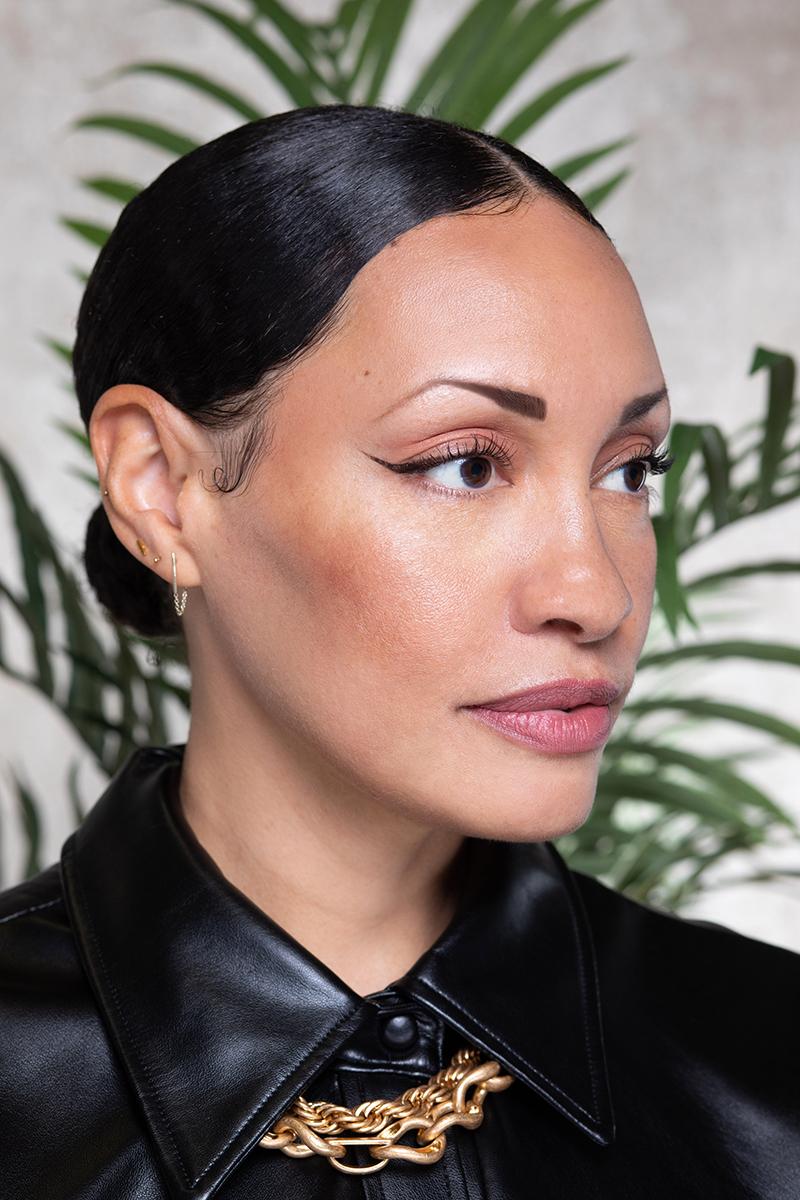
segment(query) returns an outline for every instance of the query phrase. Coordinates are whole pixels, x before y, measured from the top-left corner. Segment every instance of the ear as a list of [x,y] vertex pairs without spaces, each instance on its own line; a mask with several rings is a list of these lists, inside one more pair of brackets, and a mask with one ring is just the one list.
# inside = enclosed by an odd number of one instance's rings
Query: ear
[[[109,490],[102,498],[109,520],[119,540],[141,562],[172,584],[171,551],[176,551],[181,586],[189,588],[203,585],[192,548],[203,535],[206,521],[212,520],[213,491],[202,482],[212,473],[215,451],[207,431],[158,393],[142,385],[122,384],[111,387],[98,399],[90,419],[88,434],[102,490]],[[147,557],[143,559],[136,539],[141,539],[148,547]]]

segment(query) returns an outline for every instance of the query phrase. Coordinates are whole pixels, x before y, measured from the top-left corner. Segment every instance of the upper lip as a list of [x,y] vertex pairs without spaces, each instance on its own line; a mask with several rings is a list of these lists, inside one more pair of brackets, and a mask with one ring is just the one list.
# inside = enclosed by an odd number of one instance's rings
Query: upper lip
[[622,691],[621,687],[608,680],[601,678],[588,679],[562,678],[466,707],[490,708],[501,711],[521,711],[557,708],[571,708],[584,704],[607,705],[614,701]]

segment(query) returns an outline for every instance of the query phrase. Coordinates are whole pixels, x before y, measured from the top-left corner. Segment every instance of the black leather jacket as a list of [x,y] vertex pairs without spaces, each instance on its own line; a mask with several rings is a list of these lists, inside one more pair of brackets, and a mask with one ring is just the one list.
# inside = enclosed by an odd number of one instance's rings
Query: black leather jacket
[[[191,833],[175,803],[183,744],[134,751],[62,850],[61,862],[0,895],[0,1191],[3,1200],[152,1200],[219,1196],[221,1200],[417,1200],[692,1200],[799,1200],[800,1185],[800,957],[709,923],[679,919],[634,902],[566,866],[551,844],[469,840],[470,867],[460,909],[438,942],[392,987],[362,998],[226,881]],[[392,1098],[433,1075],[464,1045],[475,1046],[514,1077],[510,1087],[485,1096],[481,1125],[450,1125],[439,1161],[422,1164],[392,1160],[373,1174],[345,1174],[317,1153],[305,1158],[258,1146],[259,1139],[298,1095],[353,1106],[372,1098]],[[376,1164],[362,1148],[345,1156],[352,1165]]]

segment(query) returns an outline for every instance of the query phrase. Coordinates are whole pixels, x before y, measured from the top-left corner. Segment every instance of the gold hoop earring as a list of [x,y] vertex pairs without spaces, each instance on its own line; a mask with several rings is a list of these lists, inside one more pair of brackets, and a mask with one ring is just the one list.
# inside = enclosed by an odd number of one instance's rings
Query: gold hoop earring
[[182,616],[187,602],[188,593],[184,588],[179,599],[178,595],[176,567],[176,555],[174,550],[171,555],[172,563],[173,585],[173,599],[176,612],[178,616]]

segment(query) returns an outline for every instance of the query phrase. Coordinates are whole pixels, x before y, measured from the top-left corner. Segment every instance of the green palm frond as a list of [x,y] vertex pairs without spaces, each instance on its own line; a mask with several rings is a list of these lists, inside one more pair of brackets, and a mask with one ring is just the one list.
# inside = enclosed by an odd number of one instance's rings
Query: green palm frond
[[[22,578],[18,590],[0,580],[0,611],[5,604],[27,635],[31,669],[26,673],[14,668],[0,649],[0,670],[49,699],[68,720],[77,736],[104,772],[113,774],[137,744],[152,744],[166,729],[164,706],[169,693],[166,686],[153,686],[134,648],[136,643],[151,646],[146,639],[134,638],[113,623],[92,620],[77,574],[65,561],[43,519],[32,503],[20,477],[9,458],[0,450],[0,477],[12,507]],[[178,647],[170,653],[172,661],[185,668],[185,653]],[[64,642],[53,641],[53,629],[64,629]],[[116,641],[116,650],[109,650],[108,640]],[[67,672],[55,668],[66,663]],[[187,693],[173,693],[188,699]]]
[[686,590],[699,592],[717,590],[724,585],[739,579],[743,579],[758,575],[771,574],[793,574],[800,571],[800,560],[778,559],[752,563],[739,564],[709,572],[696,577],[685,584]]
[[266,115],[236,91],[198,71],[167,62],[155,61],[144,61],[121,67],[111,74],[109,78],[122,77],[126,75],[144,74],[172,80],[219,103],[247,121],[254,121]]
[[[720,523],[737,521],[786,503],[800,496],[800,462],[786,470],[785,463],[796,455],[797,446],[791,441],[798,416],[794,393],[796,372],[794,358],[788,354],[757,346],[748,374],[766,371],[768,386],[766,412],[747,450],[736,457],[737,481],[733,481],[730,465],[722,477],[708,470],[699,477],[699,495],[692,499],[686,498],[682,531],[682,549],[688,549],[710,536],[721,526],[717,515],[721,510],[728,519]],[[725,454],[727,465],[734,461],[721,433],[716,429],[716,437]]]
[[80,183],[86,188],[95,192],[100,195],[124,205],[142,190],[141,186],[121,179],[102,176],[83,178]]
[[104,113],[80,118],[74,122],[75,129],[94,129],[122,134],[141,141],[153,147],[177,157],[188,153],[200,144],[196,141],[157,122],[133,118],[123,114]]
[[629,166],[621,169],[604,181],[579,194],[587,208],[593,210],[600,206],[617,188],[631,172]]
[[800,645],[792,645],[784,643],[756,642],[744,639],[731,639],[726,641],[689,643],[670,649],[649,652],[642,655],[638,662],[638,671],[653,666],[663,666],[696,658],[713,659],[724,659],[743,658],[765,662],[782,663],[800,667]]
[[558,162],[549,168],[565,182],[569,182],[573,177],[609,154],[635,140],[634,136],[626,136]]
[[65,217],[60,219],[62,224],[91,245],[98,248],[102,247],[111,232],[109,228],[93,223]]
[[9,767],[10,786],[25,853],[25,860],[22,867],[22,878],[28,878],[43,869],[42,852],[42,827],[40,813],[44,807],[29,785],[25,783],[15,769]]
[[604,0],[585,0],[567,9],[556,0],[537,0],[531,7],[520,3],[500,5],[505,11],[505,20],[497,19],[487,26],[484,20],[482,41],[476,46],[473,42],[466,66],[451,75],[444,90],[436,100],[436,116],[474,127],[483,127],[488,123],[496,109],[522,77],[569,28]]
[[41,336],[40,341],[47,346],[70,366],[72,362],[72,348],[59,340],[46,336]]
[[630,56],[624,55],[599,65],[576,72],[546,89],[526,104],[497,130],[498,136],[512,143],[516,143],[553,109],[573,94],[630,61]]
[[521,6],[518,0],[476,0],[472,6],[427,63],[402,104],[404,110],[416,112],[435,112],[439,117],[446,118],[448,101],[459,80],[467,80],[486,58],[493,54],[510,21]]
[[668,695],[649,699],[631,700],[626,706],[627,711],[633,715],[652,714],[671,710],[690,715],[694,722],[711,721],[721,721],[765,732],[793,747],[800,747],[800,728],[770,714],[741,705],[733,704],[710,697]]
[[80,760],[76,759],[70,763],[67,773],[67,787],[73,822],[75,826],[79,825],[88,811],[88,807],[81,795],[78,784],[78,775],[80,768]]
[[[327,92],[326,80],[318,71],[314,58],[305,36],[308,27],[298,21],[293,23],[297,35],[292,46],[299,54],[302,61],[302,68],[291,65],[259,34],[252,23],[241,21],[225,10],[199,0],[171,0],[176,4],[192,9],[218,26],[234,39],[243,49],[254,55],[264,69],[283,89],[295,106],[302,107],[318,103],[314,88],[318,87]],[[276,12],[281,6],[269,5],[268,19],[275,23]],[[286,33],[285,26],[280,32]]]

